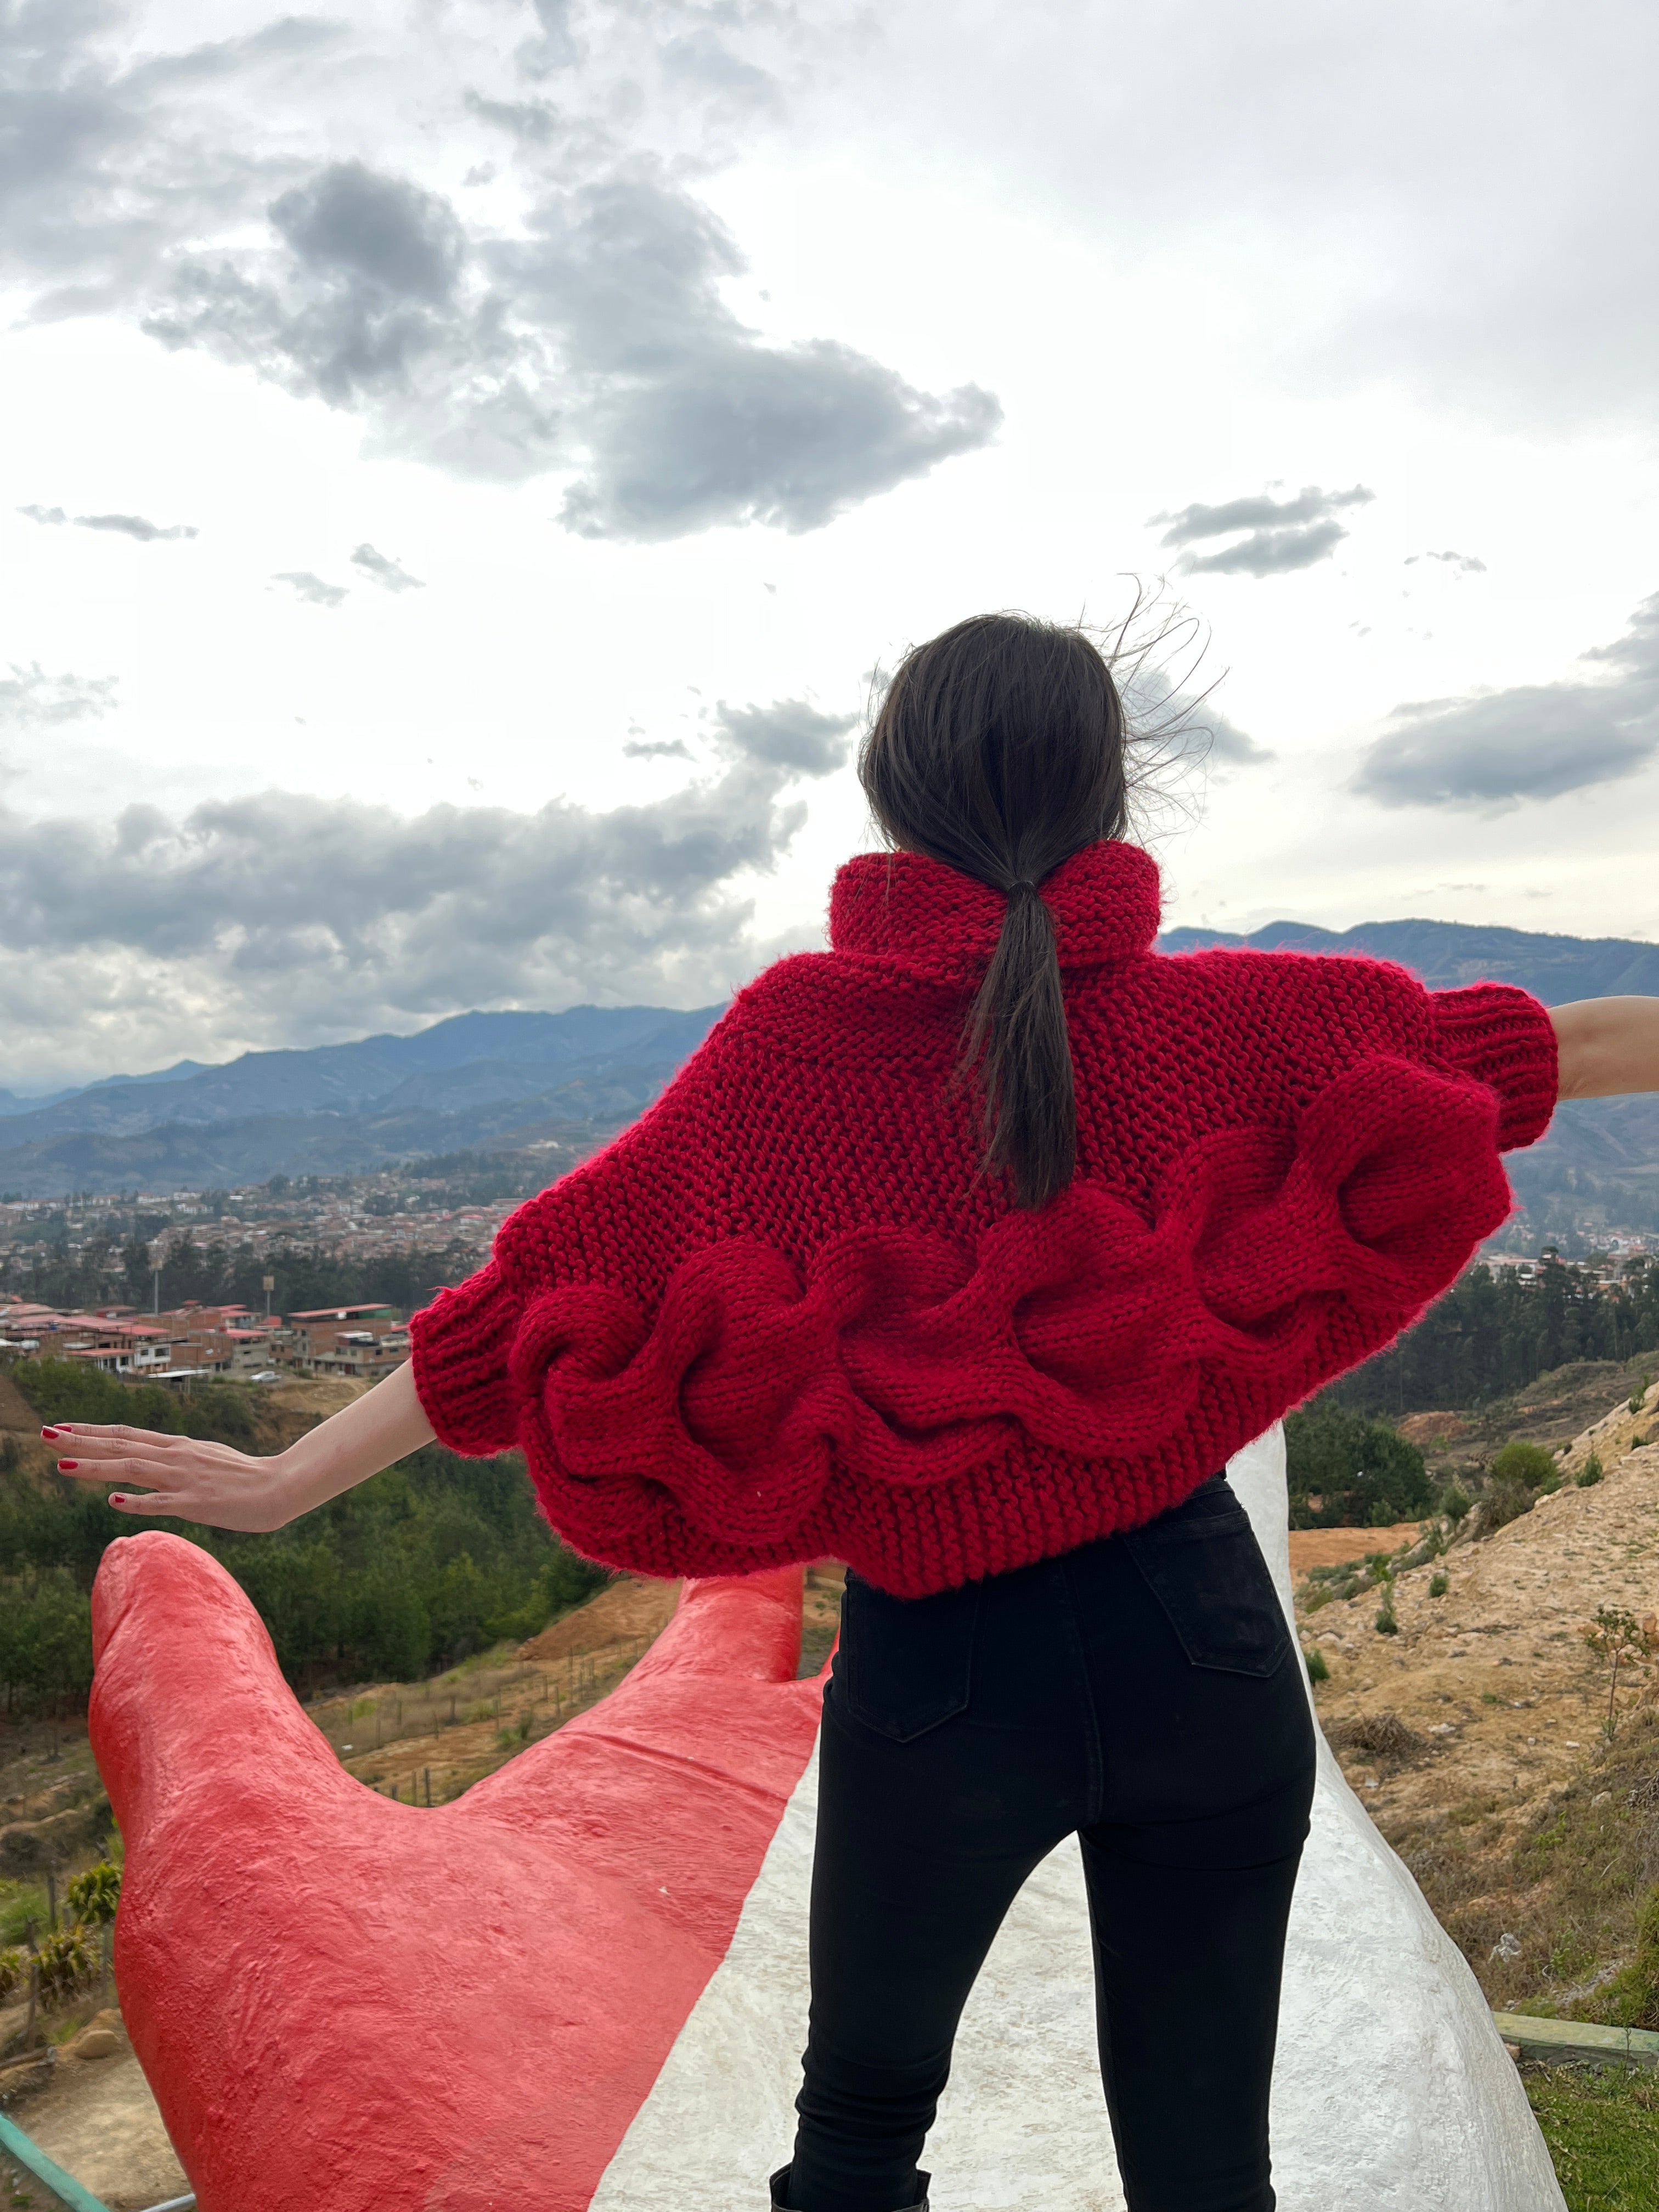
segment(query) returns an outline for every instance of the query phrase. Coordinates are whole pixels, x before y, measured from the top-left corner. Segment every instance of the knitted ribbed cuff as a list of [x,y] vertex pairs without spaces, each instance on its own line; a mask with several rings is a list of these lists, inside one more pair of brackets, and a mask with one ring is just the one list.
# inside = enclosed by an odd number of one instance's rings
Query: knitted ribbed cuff
[[1484,983],[1465,988],[1433,994],[1439,1048],[1455,1066],[1495,1091],[1501,1103],[1497,1141],[1503,1151],[1529,1146],[1543,1135],[1550,1122],[1559,1091],[1558,1045],[1549,1012],[1524,990],[1506,984]]
[[459,1287],[442,1291],[432,1304],[413,1316],[410,1324],[412,1360],[417,1395],[439,1440],[456,1452],[471,1456],[487,1456],[517,1444],[517,1425],[508,1378],[508,1359],[520,1316],[520,1303],[494,1258]]

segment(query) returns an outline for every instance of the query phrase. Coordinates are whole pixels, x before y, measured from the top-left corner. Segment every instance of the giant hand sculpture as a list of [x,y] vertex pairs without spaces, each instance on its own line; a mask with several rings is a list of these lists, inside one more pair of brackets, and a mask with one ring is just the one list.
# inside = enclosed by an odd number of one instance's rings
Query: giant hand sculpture
[[149,1531],[112,1546],[97,1580],[92,1738],[129,1850],[115,1960],[130,2033],[204,2212],[581,2212],[720,1959],[816,1740],[821,1686],[794,1680],[802,1616],[799,1571],[688,1587],[672,1625],[617,1692],[445,1808],[421,1811],[382,1799],[348,1774],[287,1690],[260,1620],[231,1578],[198,1547]]

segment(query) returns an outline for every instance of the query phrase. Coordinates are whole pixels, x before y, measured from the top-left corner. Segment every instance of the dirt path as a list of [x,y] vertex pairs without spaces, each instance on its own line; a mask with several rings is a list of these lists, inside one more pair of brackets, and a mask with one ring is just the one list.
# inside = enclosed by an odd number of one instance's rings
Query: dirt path
[[114,2028],[120,2046],[118,2054],[95,2060],[61,2056],[49,2086],[12,2108],[9,2117],[58,2164],[114,2212],[132,2212],[186,2193],[191,2185],[167,2135],[155,2098],[113,2012],[100,2014],[100,2024]]

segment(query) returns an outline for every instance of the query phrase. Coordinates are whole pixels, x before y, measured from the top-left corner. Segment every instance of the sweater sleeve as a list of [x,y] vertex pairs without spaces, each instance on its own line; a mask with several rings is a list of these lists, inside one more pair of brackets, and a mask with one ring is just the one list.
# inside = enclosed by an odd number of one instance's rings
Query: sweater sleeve
[[1530,1146],[1544,1134],[1552,1118],[1559,1091],[1558,1046],[1553,1024],[1543,1006],[1520,988],[1499,983],[1480,983],[1468,988],[1431,994],[1439,1050],[1454,1066],[1493,1090],[1500,1103],[1497,1139],[1502,1151]]
[[530,1308],[543,1292],[572,1284],[605,1283],[650,1310],[678,1261],[719,1231],[727,1175],[720,1121],[732,1109],[734,1014],[728,1014],[648,1110],[601,1151],[514,1212],[501,1226],[489,1261],[459,1286],[445,1290],[410,1322],[416,1392],[439,1441],[464,1455],[487,1456],[521,1443],[521,1412],[512,1375],[513,1355]]

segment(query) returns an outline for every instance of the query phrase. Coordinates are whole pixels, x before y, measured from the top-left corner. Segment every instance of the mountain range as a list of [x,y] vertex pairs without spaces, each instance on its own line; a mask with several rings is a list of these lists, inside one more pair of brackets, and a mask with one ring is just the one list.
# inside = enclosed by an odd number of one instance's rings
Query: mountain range
[[[26,1194],[240,1187],[278,1174],[336,1174],[376,1170],[386,1161],[464,1150],[515,1151],[552,1129],[617,1127],[640,1112],[701,1041],[722,1010],[578,1006],[562,1012],[465,1012],[409,1036],[380,1036],[342,1045],[247,1054],[219,1066],[186,1060],[153,1073],[112,1078],[40,1098],[0,1091],[0,1191]],[[1659,994],[1659,945],[1618,939],[1591,939],[1425,921],[1366,923],[1340,933],[1279,921],[1245,936],[1183,927],[1165,933],[1161,949],[1176,953],[1212,945],[1369,955],[1399,962],[1438,988],[1485,978],[1516,982],[1548,1004],[1616,993]],[[1510,1164],[1524,1200],[1603,1199],[1621,1225],[1659,1225],[1659,1097],[1565,1106],[1547,1140]]]

